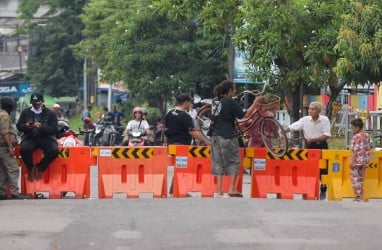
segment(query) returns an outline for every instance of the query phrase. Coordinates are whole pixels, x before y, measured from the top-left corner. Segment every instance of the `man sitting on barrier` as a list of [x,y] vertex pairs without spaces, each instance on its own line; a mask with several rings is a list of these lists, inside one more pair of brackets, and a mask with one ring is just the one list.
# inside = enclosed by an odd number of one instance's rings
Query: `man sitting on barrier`
[[[42,94],[38,93],[32,95],[30,101],[32,107],[23,110],[17,123],[17,129],[22,132],[22,136],[20,154],[28,170],[28,181],[39,180],[41,177],[41,173],[45,171],[48,166],[58,155],[58,147],[56,139],[56,135],[58,131],[58,123],[56,114],[51,110],[47,108],[43,105],[44,99]],[[33,163],[33,153],[37,148],[41,148],[43,152],[43,157],[40,162],[35,165]]]
[[[303,131],[307,149],[328,149],[328,145],[327,141],[331,136],[331,128],[329,118],[320,114],[322,109],[322,105],[318,102],[312,102],[309,106],[308,112],[308,116],[304,116],[297,121],[293,123],[285,129],[286,132],[295,131]],[[321,185],[320,189],[321,193],[320,196],[320,200],[325,198],[327,188],[326,185]],[[328,174],[327,169],[320,169],[320,176]]]
[[[181,145],[191,145],[192,139],[193,138],[203,142],[206,145],[210,145],[210,143],[205,137],[201,135],[200,131],[196,130],[194,122],[192,118],[188,112],[192,104],[192,98],[187,93],[181,93],[176,98],[176,107],[167,112],[164,119],[165,132],[164,133],[164,145],[170,144]],[[173,193],[173,179],[169,191],[170,197]]]

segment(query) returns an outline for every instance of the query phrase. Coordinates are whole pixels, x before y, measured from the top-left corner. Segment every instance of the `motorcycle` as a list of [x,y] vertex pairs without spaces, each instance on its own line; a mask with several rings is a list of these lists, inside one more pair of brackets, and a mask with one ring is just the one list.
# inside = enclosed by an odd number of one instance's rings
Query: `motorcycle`
[[70,129],[68,123],[65,121],[60,120],[59,122],[58,120],[58,133],[56,137],[57,137],[57,142],[59,146],[69,147],[74,146],[83,146],[83,144],[81,140],[79,140],[78,135],[79,134]]
[[116,144],[117,132],[112,122],[100,122],[95,124],[95,128],[94,129],[90,135],[90,142],[92,146],[113,146]]
[[123,137],[124,129],[125,129],[122,125],[118,124],[114,124],[114,127],[116,131],[115,145],[120,145],[123,141]]
[[146,138],[147,134],[146,132],[136,131],[134,132],[129,132],[128,135],[128,146],[136,147],[137,146],[145,146],[146,142]]

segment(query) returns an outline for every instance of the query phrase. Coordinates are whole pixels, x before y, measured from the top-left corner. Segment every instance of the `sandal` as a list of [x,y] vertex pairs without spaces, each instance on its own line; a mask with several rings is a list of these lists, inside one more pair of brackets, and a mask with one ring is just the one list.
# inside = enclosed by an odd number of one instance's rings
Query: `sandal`
[[242,197],[244,196],[240,193],[229,193],[228,195],[231,197]]
[[36,193],[35,195],[35,199],[47,199],[47,198],[44,194],[40,193]]

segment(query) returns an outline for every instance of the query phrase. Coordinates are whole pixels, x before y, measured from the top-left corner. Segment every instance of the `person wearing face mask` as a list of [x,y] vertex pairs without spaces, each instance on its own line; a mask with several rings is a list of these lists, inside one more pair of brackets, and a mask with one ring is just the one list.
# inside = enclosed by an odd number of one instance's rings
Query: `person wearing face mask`
[[[21,139],[21,145],[20,154],[28,170],[28,181],[38,180],[41,179],[41,175],[52,161],[57,157],[59,151],[56,139],[56,135],[58,131],[58,123],[56,114],[51,110],[47,108],[43,105],[44,101],[44,97],[41,93],[31,94],[30,104],[31,102],[32,107],[24,109],[21,113],[18,121],[16,125],[17,129],[22,132]],[[43,158],[36,164],[33,163],[33,153],[37,148],[41,148],[43,152]]]

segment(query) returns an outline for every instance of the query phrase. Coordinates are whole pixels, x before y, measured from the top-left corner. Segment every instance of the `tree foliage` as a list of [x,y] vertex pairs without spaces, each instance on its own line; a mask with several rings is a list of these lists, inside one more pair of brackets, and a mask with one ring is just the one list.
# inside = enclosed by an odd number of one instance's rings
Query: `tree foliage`
[[85,39],[77,47],[80,54],[87,51],[87,55],[92,59],[95,67],[101,68],[104,78],[113,81],[123,80],[127,85],[131,96],[136,99],[149,100],[164,113],[166,101],[181,92],[196,92],[198,88],[210,85],[222,79],[222,75],[226,72],[226,65],[222,59],[226,56],[225,45],[220,39],[213,39],[203,36],[203,33],[194,20],[188,20],[184,22],[176,22],[159,13],[148,4],[141,5],[131,1],[124,1],[93,1],[84,9],[84,13],[81,17],[85,25],[84,33]]
[[[27,63],[28,64],[27,79],[36,84],[40,90],[49,95],[57,96],[74,95],[78,93],[78,89],[82,81],[82,73],[83,69],[81,60],[76,59],[70,46],[81,41],[82,37],[81,33],[83,26],[79,16],[86,1],[74,0],[68,0],[33,1],[23,0],[18,9],[19,17],[24,20],[24,28],[31,36],[30,44],[31,46],[31,53]],[[34,16],[41,5],[48,5],[50,10],[37,20]]]
[[[329,85],[342,89],[343,85],[339,87],[333,69],[336,63],[337,55],[334,49],[339,26],[339,14],[342,10],[342,1],[313,1],[309,0],[291,1],[265,1],[247,0],[241,9],[241,15],[244,20],[235,37],[240,48],[249,51],[251,57],[251,61],[259,70],[254,73],[255,79],[267,80],[281,85],[290,104],[289,111],[293,121],[301,116],[302,100],[300,91],[310,86],[316,86],[320,88]],[[331,98],[335,100],[336,96],[332,94]]]
[[249,61],[258,69],[253,75],[254,81],[267,81],[278,84],[282,88],[290,103],[290,112],[293,120],[298,119],[301,106],[300,87],[306,87],[315,85],[321,87],[329,83],[335,85],[333,68],[335,64],[337,55],[333,48],[336,43],[336,39],[338,32],[338,16],[337,11],[341,10],[343,2],[303,0],[289,1],[267,1],[249,0],[245,1],[233,0],[226,1],[212,0],[201,0],[197,1],[189,0],[180,1],[172,0],[158,0],[154,3],[157,8],[175,18],[193,15],[210,30],[223,36],[233,37],[235,46],[250,53]]
[[[258,69],[253,75],[254,80],[275,83],[282,89],[290,104],[289,109],[293,121],[300,117],[301,101],[300,91],[313,87],[329,90],[330,100],[326,114],[330,115],[330,103],[334,101],[345,84],[364,84],[379,82],[381,78],[382,31],[381,2],[376,0],[351,1],[343,0],[334,1],[326,0],[263,1],[255,0],[152,0],[116,0],[112,1],[48,0],[24,1],[19,6],[19,14],[34,38],[38,33],[42,39],[32,40],[33,52],[28,61],[28,77],[50,94],[57,95],[73,92],[82,80],[82,58],[89,58],[93,64],[93,70],[100,68],[104,78],[110,81],[124,80],[132,94],[136,99],[149,100],[163,112],[167,100],[179,92],[198,92],[202,86],[211,86],[222,79],[232,65],[227,62],[233,40],[234,46],[249,52],[251,63]],[[32,17],[43,3],[51,6],[43,18],[46,26],[38,26]],[[73,57],[73,48],[79,59]]]
[[342,18],[342,23],[339,34],[338,43],[336,48],[340,55],[339,59],[336,66],[336,73],[344,81],[356,85],[360,84],[363,85],[369,82],[374,83],[379,83],[382,79],[382,3],[379,1],[358,1],[350,3],[351,8],[349,12],[344,14]]

